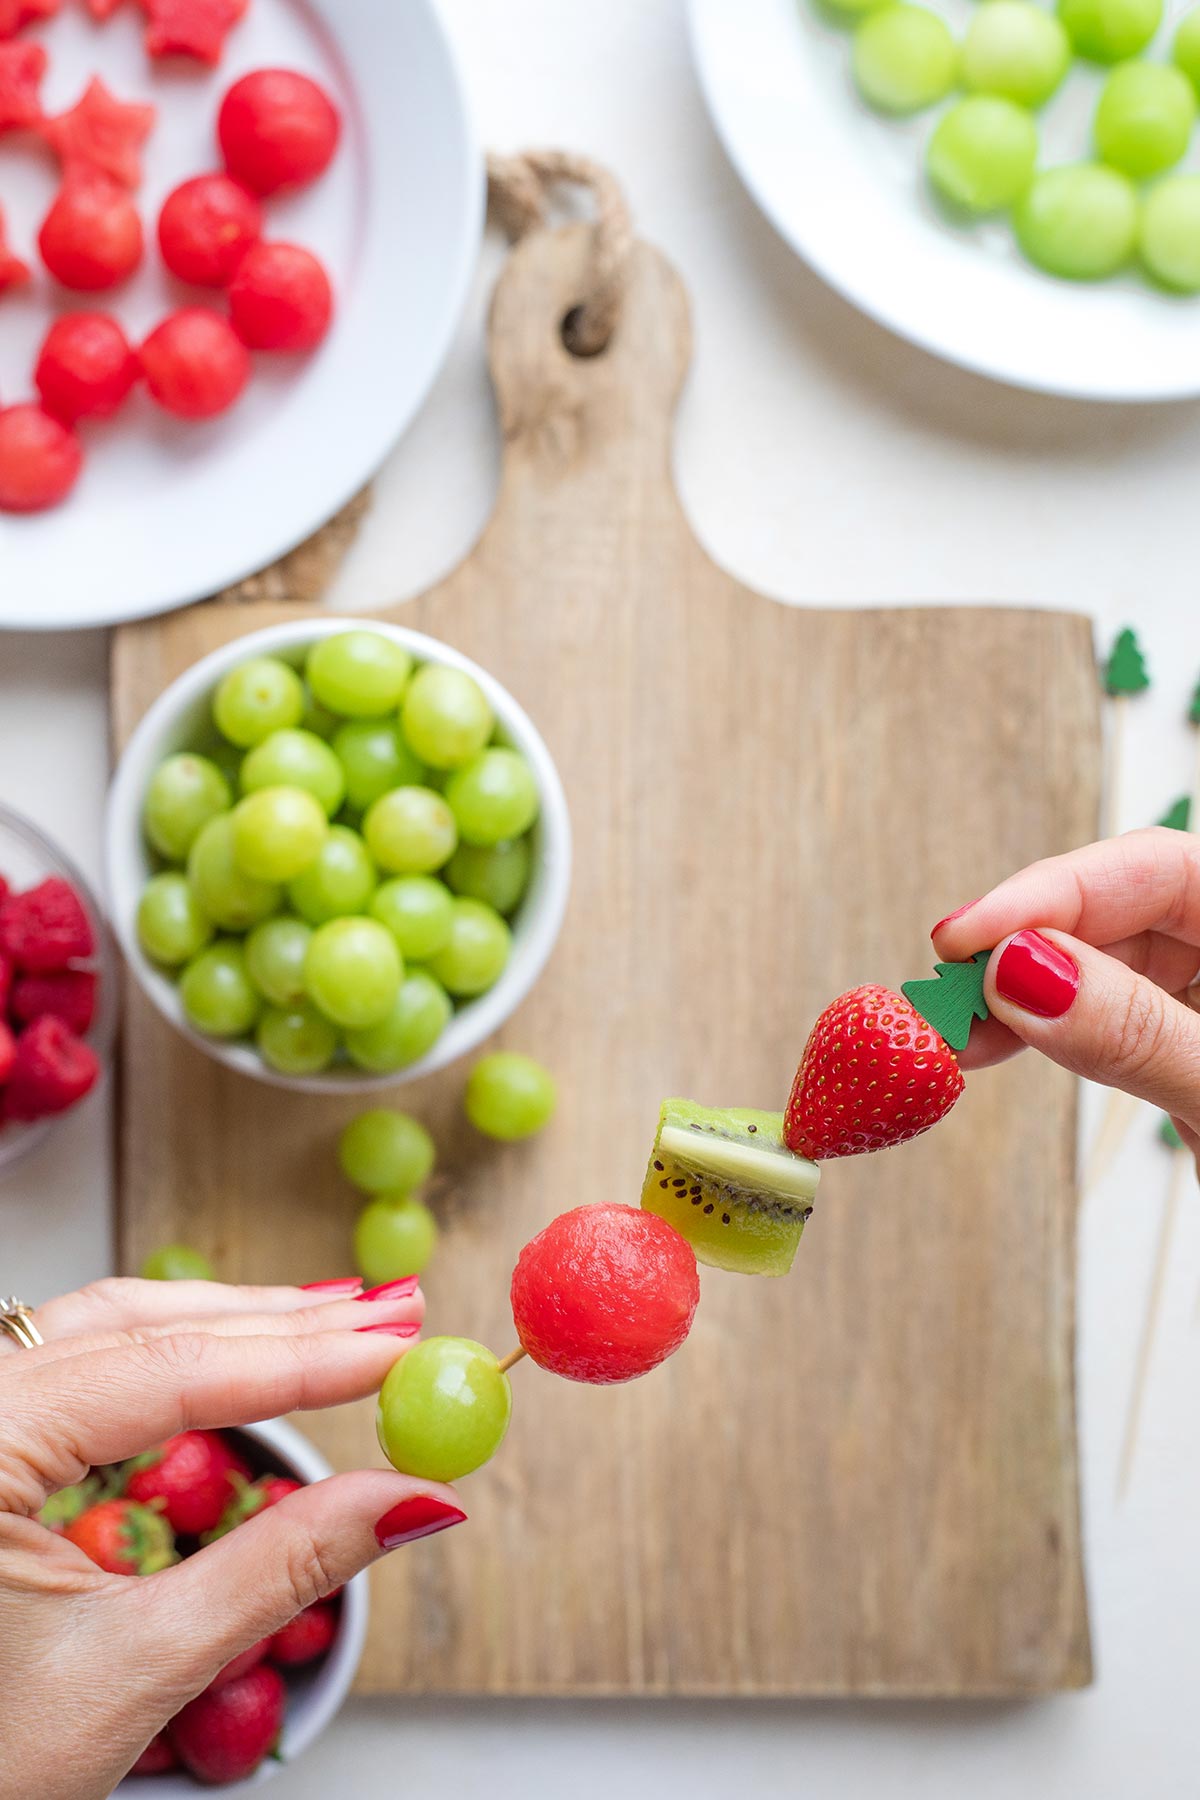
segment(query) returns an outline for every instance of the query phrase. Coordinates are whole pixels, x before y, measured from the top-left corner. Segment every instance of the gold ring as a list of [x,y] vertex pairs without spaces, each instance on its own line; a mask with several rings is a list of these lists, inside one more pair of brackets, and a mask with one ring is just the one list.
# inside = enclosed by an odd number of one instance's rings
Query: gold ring
[[44,1344],[44,1340],[33,1321],[31,1310],[14,1296],[0,1298],[0,1329],[23,1347],[35,1348]]

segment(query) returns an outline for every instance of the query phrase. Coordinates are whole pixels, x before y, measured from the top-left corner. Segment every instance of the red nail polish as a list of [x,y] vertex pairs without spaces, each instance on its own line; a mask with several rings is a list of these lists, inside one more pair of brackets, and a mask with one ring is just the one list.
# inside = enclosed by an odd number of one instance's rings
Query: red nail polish
[[346,1277],[301,1284],[302,1291],[327,1293],[333,1295],[343,1294],[348,1297],[357,1295],[362,1286],[361,1277]]
[[417,1495],[400,1503],[381,1518],[375,1526],[375,1535],[381,1547],[389,1551],[403,1544],[433,1534],[464,1521],[467,1516],[462,1510],[433,1496]]
[[380,1333],[392,1335],[399,1338],[414,1338],[418,1336],[421,1328],[418,1324],[385,1322],[373,1322],[353,1329],[357,1333]]
[[400,1279],[379,1285],[356,1296],[361,1301],[391,1300],[411,1297],[416,1291],[419,1285],[419,1276],[414,1274]]
[[946,926],[964,915],[980,902],[976,899],[961,906],[934,925],[930,936],[936,938],[937,934]]
[[1069,1010],[1078,992],[1080,980],[1079,968],[1068,954],[1034,930],[1025,930],[1013,937],[1000,956],[996,970],[996,988],[1002,998],[1027,1011],[1044,1018],[1059,1018]]

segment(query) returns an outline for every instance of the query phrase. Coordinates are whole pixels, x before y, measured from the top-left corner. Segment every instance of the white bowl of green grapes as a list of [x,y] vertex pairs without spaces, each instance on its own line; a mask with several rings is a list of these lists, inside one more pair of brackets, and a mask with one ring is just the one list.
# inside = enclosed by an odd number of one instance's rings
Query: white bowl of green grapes
[[492,676],[448,645],[401,626],[332,616],[284,623],[246,636],[206,656],[167,688],[139,723],[119,763],[109,798],[106,855],[111,918],[124,954],[157,1010],[206,1053],[246,1075],[310,1091],[365,1090],[423,1076],[470,1052],[497,1029],[536,982],[560,931],[569,885],[571,832],[563,789],[548,750],[527,713]]

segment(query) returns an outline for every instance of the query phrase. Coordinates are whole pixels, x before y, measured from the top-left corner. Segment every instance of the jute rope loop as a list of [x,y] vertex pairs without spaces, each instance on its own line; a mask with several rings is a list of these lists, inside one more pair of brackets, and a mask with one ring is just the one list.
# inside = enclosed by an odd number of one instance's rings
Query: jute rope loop
[[608,169],[586,157],[565,151],[539,150],[508,156],[489,154],[487,161],[490,209],[512,241],[547,225],[552,191],[558,184],[571,184],[591,190],[595,206],[591,261],[586,290],[563,324],[563,341],[573,354],[591,357],[605,348],[616,326],[622,305],[628,262],[634,241],[631,218],[620,186]]

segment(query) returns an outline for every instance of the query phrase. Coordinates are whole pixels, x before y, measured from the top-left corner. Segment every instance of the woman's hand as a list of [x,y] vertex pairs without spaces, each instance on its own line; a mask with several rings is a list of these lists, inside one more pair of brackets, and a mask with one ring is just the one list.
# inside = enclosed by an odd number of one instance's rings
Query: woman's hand
[[17,1771],[41,1800],[99,1800],[108,1795],[154,1734],[233,1658],[398,1544],[462,1520],[453,1490],[379,1469],[335,1476],[294,1494],[169,1570],[140,1579],[104,1573],[75,1546],[38,1524],[35,1516],[49,1495],[82,1479],[89,1467],[131,1458],[187,1428],[221,1428],[358,1399],[376,1390],[424,1315],[421,1293],[355,1295],[353,1282],[331,1291],[112,1280],[48,1303],[32,1315],[47,1344],[24,1350],[0,1333],[0,1771]]
[[1154,827],[1033,864],[934,927],[933,940],[940,957],[958,961],[995,945],[984,983],[991,1018],[975,1030],[960,1060],[966,1070],[989,1065],[1030,1044],[1075,1073],[1143,1098],[1170,1114],[1190,1150],[1200,1153],[1200,990],[1193,986],[1200,971],[1200,836]]

